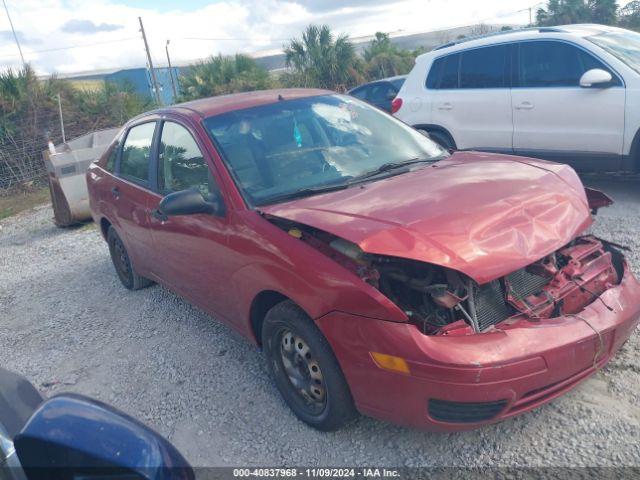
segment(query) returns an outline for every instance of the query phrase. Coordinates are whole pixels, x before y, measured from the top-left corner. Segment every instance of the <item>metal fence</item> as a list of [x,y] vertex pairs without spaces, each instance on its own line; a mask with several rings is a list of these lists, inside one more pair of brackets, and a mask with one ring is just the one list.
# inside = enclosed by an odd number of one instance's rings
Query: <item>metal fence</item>
[[[17,122],[11,123],[11,131],[5,130],[0,130],[0,195],[7,194],[19,185],[31,182],[35,183],[42,182],[46,179],[46,171],[43,159],[42,152],[47,149],[49,140],[56,145],[63,142],[63,130],[58,112],[47,109],[47,111],[39,111],[26,115]],[[101,128],[118,126],[106,124],[103,120],[97,123],[75,120],[73,114],[64,114],[64,129],[66,141]]]

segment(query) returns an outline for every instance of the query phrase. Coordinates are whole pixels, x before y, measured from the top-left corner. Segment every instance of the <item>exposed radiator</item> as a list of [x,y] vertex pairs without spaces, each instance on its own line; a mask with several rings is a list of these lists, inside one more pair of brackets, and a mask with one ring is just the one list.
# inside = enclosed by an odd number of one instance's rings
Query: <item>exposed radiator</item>
[[479,331],[482,331],[495,324],[509,317],[511,309],[505,300],[504,290],[499,280],[495,280],[476,288],[473,296],[475,305],[475,316]]
[[[478,330],[483,331],[490,327],[504,320],[513,314],[515,310],[506,302],[506,294],[503,283],[499,280],[495,280],[486,284],[474,287],[473,296],[474,308],[471,308],[472,315],[475,314]],[[521,300],[540,291],[544,286],[550,282],[550,278],[530,273],[524,268],[510,274],[505,277],[506,281],[510,288],[510,293],[519,300]]]
[[510,293],[519,300],[521,300],[533,294],[537,293],[546,285],[550,282],[551,278],[538,275],[529,272],[524,268],[511,273],[505,277],[510,287],[511,291]]

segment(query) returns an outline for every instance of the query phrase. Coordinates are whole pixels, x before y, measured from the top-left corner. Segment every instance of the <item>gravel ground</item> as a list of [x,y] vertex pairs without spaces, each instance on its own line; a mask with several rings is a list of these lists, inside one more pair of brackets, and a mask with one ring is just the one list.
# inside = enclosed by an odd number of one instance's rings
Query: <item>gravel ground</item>
[[[610,365],[569,394],[533,412],[491,427],[460,434],[435,434],[406,429],[363,417],[341,432],[327,434],[312,430],[294,418],[268,379],[260,352],[228,329],[159,285],[133,293],[122,288],[110,263],[107,247],[93,225],[64,230],[53,226],[51,207],[41,207],[0,222],[0,365],[25,375],[47,395],[64,391],[80,392],[105,401],[140,419],[169,438],[194,466],[246,465],[369,466],[571,466],[640,465],[640,338],[636,333]],[[586,176],[586,183],[606,190],[618,203],[600,212],[595,233],[634,248],[629,258],[637,274],[640,270],[640,179],[636,178]]]

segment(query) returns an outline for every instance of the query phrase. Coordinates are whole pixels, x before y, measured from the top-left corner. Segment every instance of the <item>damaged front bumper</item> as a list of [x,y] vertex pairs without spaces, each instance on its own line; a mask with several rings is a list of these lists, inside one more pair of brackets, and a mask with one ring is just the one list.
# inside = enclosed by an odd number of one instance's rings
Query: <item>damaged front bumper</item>
[[[316,320],[318,325],[331,344],[345,374],[358,409],[363,413],[380,419],[431,430],[453,431],[471,429],[487,423],[493,423],[530,410],[564,393],[604,365],[629,337],[640,320],[640,283],[625,264],[623,277],[619,284],[608,289],[578,313],[535,321],[522,320],[504,329],[497,328],[482,334],[457,336],[425,335],[414,324],[389,322],[338,312],[330,313]],[[380,369],[372,359],[372,351],[400,357],[407,362],[409,373],[403,374]]]

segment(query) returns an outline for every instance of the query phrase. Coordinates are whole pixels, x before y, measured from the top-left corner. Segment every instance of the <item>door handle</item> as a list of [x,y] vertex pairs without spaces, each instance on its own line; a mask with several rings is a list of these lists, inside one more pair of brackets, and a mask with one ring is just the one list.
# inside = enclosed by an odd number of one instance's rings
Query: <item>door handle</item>
[[159,222],[164,222],[168,220],[168,216],[157,209],[155,209],[151,211],[151,216],[157,220],[161,221]]
[[530,110],[534,108],[534,105],[530,102],[522,102],[521,104],[516,106],[515,108],[518,110]]
[[453,109],[453,105],[452,104],[447,102],[442,104],[437,108],[440,110],[451,110]]
[[113,187],[111,190],[111,192],[114,198],[118,199],[119,198],[121,194],[119,188],[117,187]]

